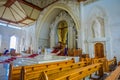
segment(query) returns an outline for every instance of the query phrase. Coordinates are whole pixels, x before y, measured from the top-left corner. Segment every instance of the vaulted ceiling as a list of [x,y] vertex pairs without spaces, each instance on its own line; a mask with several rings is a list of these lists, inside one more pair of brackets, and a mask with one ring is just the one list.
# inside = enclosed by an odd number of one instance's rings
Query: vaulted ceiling
[[[40,13],[43,9],[57,1],[60,1],[58,0],[0,0],[0,22],[8,24],[11,24],[17,26],[21,26],[21,27],[31,24],[35,21],[36,21]],[[84,0],[77,0],[78,2],[81,1],[86,1]]]

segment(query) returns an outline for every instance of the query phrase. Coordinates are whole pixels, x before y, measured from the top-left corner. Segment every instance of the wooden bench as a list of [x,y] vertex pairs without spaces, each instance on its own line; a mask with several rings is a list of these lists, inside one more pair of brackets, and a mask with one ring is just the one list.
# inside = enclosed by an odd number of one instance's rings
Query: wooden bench
[[104,80],[119,80],[120,78],[120,66],[118,66],[106,79]]
[[103,69],[105,73],[107,70],[107,65],[106,67],[107,61],[107,59],[105,58],[93,58],[92,60],[92,64],[98,63],[102,63],[103,65]]
[[75,63],[67,65],[60,66],[46,69],[47,70],[44,70],[46,73],[50,75],[56,73],[68,71],[72,69],[74,69],[84,67],[87,65],[86,62],[79,62]]
[[87,64],[88,65],[92,64],[92,59],[90,58],[80,58],[80,61],[84,62],[84,60]]
[[22,73],[21,75],[22,71],[22,67],[21,66],[17,67],[13,67],[12,63],[11,65],[10,63],[10,67],[9,70],[10,68],[9,73],[9,80],[21,80],[22,78]]
[[36,64],[27,66],[23,66],[23,80],[27,80],[36,79],[40,79],[40,80],[44,78],[44,77],[40,75],[42,75],[44,70],[56,67],[65,65],[69,65],[74,63],[74,60],[66,60],[64,61],[55,62],[40,64]]
[[117,61],[115,57],[111,60],[107,60],[106,58],[96,58],[92,60],[92,62],[93,64],[98,63],[103,63],[104,72],[110,72],[110,67],[112,66],[116,66],[117,64],[116,63]]
[[94,64],[84,67],[80,68],[79,66],[79,68],[71,69],[66,71],[62,71],[61,69],[61,71],[57,73],[49,74],[49,71],[45,72],[44,75],[46,75],[46,80],[79,80],[87,76],[88,76],[93,73],[97,71],[99,71],[99,76],[103,76],[103,68],[101,63],[96,63],[98,64]]
[[108,70],[107,68],[108,72],[112,71],[116,68],[117,64],[117,61],[115,56],[112,60],[108,60],[107,62],[107,66]]

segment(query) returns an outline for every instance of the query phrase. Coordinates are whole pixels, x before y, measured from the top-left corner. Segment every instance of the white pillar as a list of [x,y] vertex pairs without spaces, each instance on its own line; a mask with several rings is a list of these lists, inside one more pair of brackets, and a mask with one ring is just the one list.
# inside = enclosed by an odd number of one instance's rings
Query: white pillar
[[79,31],[79,35],[78,33],[80,39],[80,43],[78,44],[80,44],[79,48],[82,48],[83,52],[86,52],[85,45],[85,30],[84,17],[84,8],[83,10],[84,6],[82,1],[80,4],[80,12],[81,10],[80,14],[81,12],[80,16],[81,22],[81,26]]
[[73,48],[73,35],[72,28],[74,28],[70,26],[69,28],[68,26],[68,48]]
[[50,48],[53,48],[55,45],[55,40],[56,36],[55,38],[55,32],[54,28],[53,28],[50,33]]

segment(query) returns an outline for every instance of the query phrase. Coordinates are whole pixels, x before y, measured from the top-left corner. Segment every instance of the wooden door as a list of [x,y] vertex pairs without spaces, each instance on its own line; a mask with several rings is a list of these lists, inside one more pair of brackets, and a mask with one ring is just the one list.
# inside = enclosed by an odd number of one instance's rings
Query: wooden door
[[95,57],[98,58],[103,58],[104,56],[104,45],[101,43],[96,43],[94,46],[95,53]]

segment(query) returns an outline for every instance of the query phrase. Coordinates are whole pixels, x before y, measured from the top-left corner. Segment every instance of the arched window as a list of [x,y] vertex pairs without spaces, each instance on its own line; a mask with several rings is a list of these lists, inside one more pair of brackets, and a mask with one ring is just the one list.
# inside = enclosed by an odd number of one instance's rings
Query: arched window
[[13,48],[11,49],[16,49],[16,37],[15,36],[11,36],[10,39],[10,49]]

